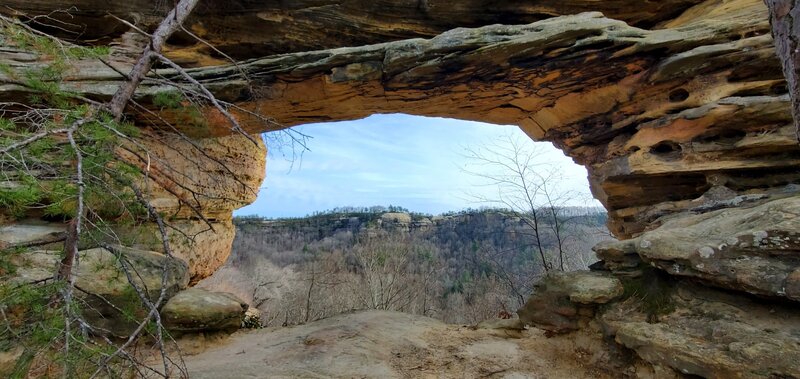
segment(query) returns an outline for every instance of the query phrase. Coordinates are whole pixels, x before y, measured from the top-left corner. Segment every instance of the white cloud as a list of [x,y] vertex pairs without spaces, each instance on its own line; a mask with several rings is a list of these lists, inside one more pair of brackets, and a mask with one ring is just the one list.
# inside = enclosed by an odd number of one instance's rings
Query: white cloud
[[[478,147],[500,136],[512,134],[527,142],[527,137],[516,127],[440,118],[428,118],[404,115],[375,115],[362,120],[333,123],[311,124],[298,127],[313,138],[309,143],[310,150],[304,153],[301,160],[290,162],[273,153],[268,159],[267,179],[256,203],[237,211],[239,215],[254,214],[269,216],[298,216],[338,206],[400,205],[415,211],[433,213],[479,206],[469,200],[468,191],[493,195],[494,188],[477,186],[475,178],[462,171],[466,161],[463,156],[465,147]],[[577,165],[548,143],[543,143],[544,159],[557,164],[568,179],[563,182],[571,189],[589,195],[585,169]]]

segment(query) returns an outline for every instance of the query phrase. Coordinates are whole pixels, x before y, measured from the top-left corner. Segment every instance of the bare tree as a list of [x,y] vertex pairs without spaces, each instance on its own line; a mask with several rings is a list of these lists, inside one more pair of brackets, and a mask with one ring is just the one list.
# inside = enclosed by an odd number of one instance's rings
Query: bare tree
[[427,290],[426,285],[431,282],[431,278],[435,272],[432,258],[426,258],[426,252],[422,251],[419,246],[414,246],[406,237],[395,234],[379,238],[369,238],[354,247],[353,251],[358,271],[357,279],[350,284],[362,307],[366,309],[409,311],[416,302],[420,301],[423,312],[427,302]]
[[[199,0],[179,0],[152,33],[128,23],[130,28],[144,37],[145,45],[127,74],[107,63],[108,50],[75,45],[44,33],[19,20],[0,16],[1,40],[39,55],[46,63],[24,70],[1,66],[4,77],[32,94],[28,101],[0,103],[0,168],[6,180],[23,184],[3,193],[2,198],[18,215],[42,211],[46,216],[68,219],[61,262],[52,278],[3,289],[0,310],[5,315],[6,304],[21,304],[27,299],[40,300],[44,284],[58,290],[45,300],[48,309],[64,311],[58,334],[47,334],[50,343],[43,345],[39,359],[47,360],[46,353],[56,348],[60,349],[61,374],[65,377],[83,376],[90,366],[95,366],[90,376],[124,376],[119,370],[129,370],[141,376],[188,376],[179,356],[173,358],[167,345],[170,338],[162,323],[159,310],[168,298],[169,263],[174,257],[172,240],[177,236],[190,241],[195,237],[171,222],[149,202],[153,183],[175,197],[213,232],[214,224],[203,215],[198,199],[218,197],[203,190],[173,166],[164,154],[148,148],[143,139],[177,141],[210,163],[212,171],[233,173],[227,165],[206,152],[201,144],[145,106],[136,102],[133,96],[141,83],[151,81],[167,87],[192,109],[213,108],[227,120],[232,134],[240,135],[256,145],[261,143],[258,138],[248,135],[228,110],[237,106],[219,100],[185,70],[161,54],[166,40],[180,28]],[[130,286],[145,312],[131,333],[120,342],[105,337],[106,333],[86,320],[82,313],[87,304],[77,297],[76,274],[80,269],[82,246],[98,246],[116,256]],[[165,258],[161,273],[160,291],[153,298],[127,259],[122,240],[113,225],[123,223],[155,225]],[[99,60],[116,70],[125,80],[108,102],[99,102],[62,89],[61,80],[66,69],[85,60]],[[144,363],[136,352],[147,339],[152,339],[157,355],[161,357],[161,369]],[[156,128],[142,131],[127,120],[131,112],[150,120]],[[157,61],[169,69],[169,76],[152,68]],[[16,321],[4,316],[7,330],[12,331]],[[31,318],[41,317],[48,312],[27,312]],[[267,116],[255,115],[264,123],[273,123]],[[176,147],[174,153],[185,157],[186,151]],[[258,191],[245,183],[238,182],[249,191]],[[25,339],[17,333],[11,333],[23,344]],[[117,306],[106,300],[107,306]]]
[[[479,194],[470,194],[472,198],[482,204],[498,207],[515,216],[527,226],[532,241],[520,247],[521,251],[531,247],[538,253],[539,263],[544,272],[552,270],[564,270],[565,252],[565,245],[568,239],[567,228],[570,219],[564,216],[561,211],[562,207],[576,197],[574,191],[563,188],[563,177],[560,172],[561,168],[546,160],[541,149],[508,135],[478,148],[467,148],[465,157],[468,163],[464,171],[484,181],[481,186],[490,188],[495,193],[491,195]],[[551,247],[555,249],[557,259],[553,260],[548,252]]]

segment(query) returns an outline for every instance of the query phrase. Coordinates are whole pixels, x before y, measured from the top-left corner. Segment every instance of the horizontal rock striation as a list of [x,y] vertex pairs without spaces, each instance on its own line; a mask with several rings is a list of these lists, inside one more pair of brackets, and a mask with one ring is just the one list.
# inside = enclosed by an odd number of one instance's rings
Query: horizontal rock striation
[[[703,0],[646,1],[619,0],[605,1],[570,0],[510,1],[472,0],[460,1],[432,0],[312,0],[290,1],[212,0],[200,3],[186,26],[189,31],[203,38],[222,52],[237,59],[244,59],[277,54],[364,45],[413,38],[429,38],[458,27],[476,27],[493,24],[525,24],[556,16],[592,11],[602,12],[611,18],[622,20],[636,26],[649,27],[668,20]],[[172,3],[168,1],[156,2],[144,0],[120,1],[81,0],[75,1],[35,1],[7,0],[1,12],[25,15],[29,17],[47,15],[51,18],[36,18],[42,28],[61,33],[66,37],[89,40],[118,38],[129,28],[110,14],[135,22],[145,29],[154,27]],[[172,56],[192,64],[205,64],[225,61],[223,57],[208,46],[199,43],[187,33],[179,33],[170,40]]]
[[[311,122],[356,119],[376,113],[403,113],[519,125],[532,139],[550,141],[587,169],[594,196],[607,207],[611,232],[627,241],[597,246],[602,268],[621,280],[623,295],[613,279],[607,303],[588,309],[562,289],[549,292],[546,282],[530,306],[540,324],[553,324],[551,331],[565,331],[593,323],[654,366],[705,377],[798,377],[796,304],[800,297],[797,227],[800,155],[787,87],[770,33],[767,10],[762,0],[580,1],[500,2],[465,0],[457,2],[378,0],[272,2],[239,0],[228,2],[208,1],[193,17],[187,29],[219,47],[217,52],[185,33],[170,40],[168,56],[189,67],[191,76],[236,108],[233,112],[249,132],[259,133]],[[193,280],[207,276],[223,262],[231,247],[230,211],[252,201],[264,170],[264,146],[233,135],[223,116],[210,109],[200,109],[201,129],[180,110],[157,106],[155,99],[174,90],[155,79],[157,74],[182,82],[174,71],[162,69],[145,81],[135,99],[153,113],[128,109],[130,118],[147,131],[141,141],[154,153],[152,161],[130,151],[127,160],[142,167],[153,167],[151,204],[197,235],[195,248],[177,251],[188,264]],[[97,100],[108,100],[122,81],[138,42],[124,25],[106,14],[110,10],[145,27],[157,21],[158,8],[143,0],[102,2],[79,0],[68,28],[79,27],[78,42],[114,41],[115,51],[109,65],[84,59],[64,77],[65,88]],[[49,59],[8,45],[0,48],[0,102],[24,99],[30,91],[7,72],[45,66]],[[51,14],[62,2],[11,1],[5,13]],[[58,228],[37,227],[0,241],[4,246],[58,236]],[[153,120],[153,114],[203,141],[199,147],[185,144]],[[555,304],[557,317],[536,306],[536,299]],[[154,233],[131,240],[149,250]],[[558,282],[579,284],[584,273]],[[231,65],[220,52],[240,61]],[[5,229],[12,221],[1,219]]]
[[627,304],[619,305],[602,315],[598,321],[619,343],[633,350],[644,359],[658,366],[672,368],[675,372],[707,378],[788,378],[800,376],[800,349],[798,343],[800,328],[798,306],[789,304],[769,304],[735,295],[698,286],[681,284],[674,289],[670,297],[672,311],[660,316],[658,322],[647,322],[638,311]]
[[[758,0],[727,1],[723,12],[711,7],[711,15],[691,17],[709,7],[701,4],[664,25],[670,28],[645,30],[593,13],[552,18],[527,25],[454,29],[429,40],[415,39],[367,46],[288,54],[256,59],[233,65],[193,69],[191,74],[225,100],[235,102],[247,110],[270,115],[278,125],[239,113],[250,131],[258,132],[310,122],[360,118],[371,114],[398,112],[519,125],[534,139],[551,141],[589,169],[593,192],[609,210],[611,230],[620,237],[630,237],[653,227],[657,217],[687,209],[711,187],[723,185],[740,194],[783,185],[797,179],[798,154],[784,78],[775,55],[764,5]],[[99,64],[87,62],[66,83],[94,99],[109,97],[120,81],[117,73]],[[5,51],[0,60],[11,66],[29,65],[32,58],[23,53]],[[219,126],[210,128],[208,135],[223,135],[229,130],[221,116],[210,111],[204,116]],[[139,93],[142,102],[167,89],[152,82]],[[26,90],[10,83],[0,86],[0,98],[17,96]],[[164,111],[165,119],[179,120],[174,112]],[[242,69],[251,81],[241,78]]]

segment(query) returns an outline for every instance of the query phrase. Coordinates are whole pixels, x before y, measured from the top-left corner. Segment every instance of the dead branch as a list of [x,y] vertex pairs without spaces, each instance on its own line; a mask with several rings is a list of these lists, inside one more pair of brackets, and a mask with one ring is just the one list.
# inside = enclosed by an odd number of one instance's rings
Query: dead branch
[[150,42],[145,48],[138,60],[131,70],[127,81],[122,84],[109,103],[109,109],[111,114],[118,120],[120,120],[128,103],[132,98],[139,85],[151,69],[157,57],[161,52],[166,41],[180,26],[188,17],[199,2],[199,0],[181,0],[176,5],[160,24],[151,37]]

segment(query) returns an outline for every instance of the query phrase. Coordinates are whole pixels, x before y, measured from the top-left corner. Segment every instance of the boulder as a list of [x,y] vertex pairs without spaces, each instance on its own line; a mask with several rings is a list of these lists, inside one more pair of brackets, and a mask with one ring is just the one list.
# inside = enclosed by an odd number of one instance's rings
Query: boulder
[[618,277],[639,277],[642,273],[640,267],[642,261],[636,250],[636,245],[639,239],[631,239],[627,240],[610,240],[602,241],[593,247],[592,249],[603,263],[602,267],[612,272]]
[[410,214],[401,212],[389,212],[381,215],[380,220],[380,224],[382,228],[390,230],[399,230],[408,231],[412,223],[412,218]]
[[408,213],[398,212],[388,212],[390,213],[385,213],[381,215],[381,219],[384,223],[405,224],[409,224],[413,221],[411,217]]
[[183,332],[230,331],[234,331],[240,328],[248,305],[233,294],[221,292],[213,292],[197,288],[190,288],[179,293],[171,298],[163,308],[161,314],[165,326],[172,331]]
[[605,272],[577,271],[579,272],[557,272],[551,273],[534,286],[534,293],[517,313],[522,322],[539,328],[558,333],[576,330],[587,320],[593,317],[596,306],[600,304],[604,304],[623,295],[623,287],[621,282],[610,274]]
[[263,327],[261,320],[261,311],[258,309],[253,307],[249,307],[245,313],[242,321],[241,328],[246,329],[258,329]]
[[[176,258],[169,258],[162,254],[150,251],[137,250],[132,248],[116,246],[117,255],[103,248],[84,250],[79,251],[80,260],[76,274],[76,284],[82,291],[92,295],[111,297],[123,295],[132,290],[119,259],[124,259],[135,285],[146,289],[152,299],[157,298],[161,291],[163,267],[167,267],[168,272],[166,286],[168,297],[187,287],[189,278],[187,264]],[[18,268],[12,281],[29,282],[44,279],[53,276],[61,259],[62,252],[57,251],[37,250],[19,254],[13,258],[13,262]]]

